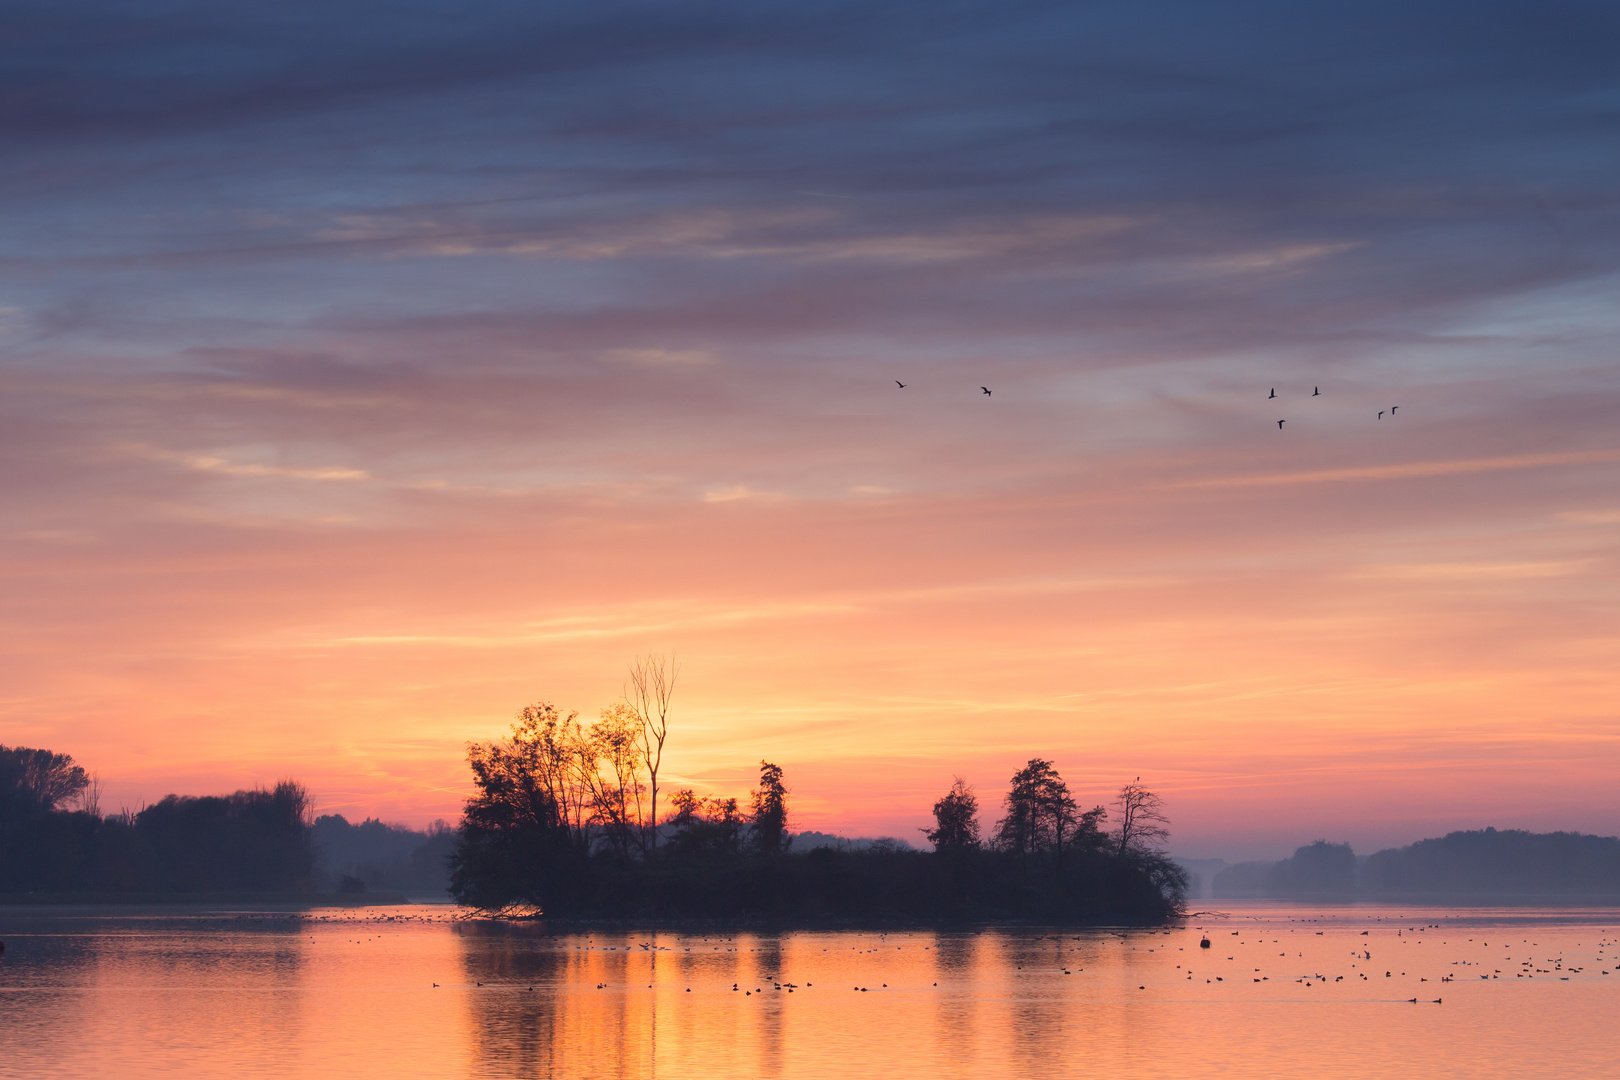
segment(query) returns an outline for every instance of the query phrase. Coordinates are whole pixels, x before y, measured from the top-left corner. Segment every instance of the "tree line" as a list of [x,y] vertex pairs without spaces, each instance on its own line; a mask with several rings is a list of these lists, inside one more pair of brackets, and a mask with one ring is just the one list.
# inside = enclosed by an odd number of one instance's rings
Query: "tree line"
[[934,851],[791,849],[788,788],[781,767],[762,760],[758,784],[745,799],[680,789],[670,793],[660,814],[657,781],[677,670],[672,662],[649,658],[633,664],[625,695],[588,725],[544,702],[524,708],[505,739],[470,743],[466,754],[476,791],[465,807],[450,865],[451,893],[459,902],[490,912],[538,914],[553,918],[968,919],[1032,918],[1072,920],[1160,921],[1180,910],[1188,879],[1161,851],[1167,825],[1161,798],[1135,779],[1121,788],[1110,807],[1082,808],[1051,761],[1035,757],[1013,775],[992,832],[981,837],[979,799],[961,777],[933,805],[935,828],[925,831]]
[[[757,785],[743,797],[659,787],[678,670],[674,661],[651,656],[632,663],[623,696],[589,724],[544,702],[524,709],[504,739],[468,744],[474,790],[455,829],[419,834],[367,820],[355,826],[335,814],[313,821],[310,793],[294,780],[220,796],[168,796],[154,805],[103,815],[98,786],[70,756],[41,749],[0,747],[0,894],[310,894],[316,890],[436,882],[446,862],[451,896],[485,912],[536,912],[552,918],[816,919],[1160,921],[1180,910],[1188,879],[1160,850],[1166,827],[1160,798],[1136,781],[1123,786],[1112,806],[1083,809],[1051,762],[1035,757],[1013,775],[992,830],[981,837],[978,796],[961,777],[934,803],[929,853],[882,843],[861,851],[825,846],[793,850],[788,782],[780,765],[762,760]],[[323,874],[316,836],[340,869]]]
[[1318,899],[1517,898],[1549,901],[1620,897],[1620,838],[1565,832],[1538,834],[1524,831],[1488,829],[1456,832],[1358,858],[1350,844],[1319,841],[1299,847],[1291,857],[1279,861],[1241,863],[1226,867],[1215,876],[1212,884],[1215,897],[1293,897]]
[[455,844],[456,831],[441,819],[420,830],[370,817],[351,823],[341,812],[316,816],[310,833],[316,852],[316,888],[344,893],[389,892],[414,897],[442,899],[448,897],[448,857]]
[[310,839],[310,797],[303,785],[286,780],[268,789],[241,790],[225,796],[170,796],[137,811],[100,812],[98,785],[71,756],[44,749],[0,745],[0,894],[68,893],[91,894],[304,893],[310,891],[316,856]]

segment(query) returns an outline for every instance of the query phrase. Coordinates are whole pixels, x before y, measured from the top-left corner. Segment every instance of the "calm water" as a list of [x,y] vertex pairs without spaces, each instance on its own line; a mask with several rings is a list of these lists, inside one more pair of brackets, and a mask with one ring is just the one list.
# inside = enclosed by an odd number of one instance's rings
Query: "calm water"
[[454,920],[447,908],[423,907],[305,913],[0,911],[0,1074],[13,1078],[185,1076],[418,1077],[1040,1076],[1615,1077],[1620,1067],[1620,912],[1230,905],[1226,917],[1201,917],[1168,931],[805,932],[737,935],[629,932],[564,935]]

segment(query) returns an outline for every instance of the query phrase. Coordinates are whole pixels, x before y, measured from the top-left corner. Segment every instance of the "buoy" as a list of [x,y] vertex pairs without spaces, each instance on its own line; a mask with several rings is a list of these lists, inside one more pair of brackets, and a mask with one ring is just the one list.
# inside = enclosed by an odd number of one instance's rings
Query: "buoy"
[[1200,948],[1208,949],[1211,948],[1211,944],[1208,938],[1206,937],[1201,939],[1200,944]]

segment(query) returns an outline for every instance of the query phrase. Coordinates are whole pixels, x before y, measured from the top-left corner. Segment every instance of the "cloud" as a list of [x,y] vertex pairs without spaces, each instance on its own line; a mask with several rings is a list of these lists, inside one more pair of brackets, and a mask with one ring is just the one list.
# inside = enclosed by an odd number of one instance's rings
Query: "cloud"
[[756,490],[746,485],[733,485],[703,492],[702,501],[709,504],[719,504],[737,502],[766,503],[782,503],[789,497],[780,493]]
[[637,365],[662,366],[713,365],[717,358],[711,353],[698,349],[668,349],[647,348],[643,349],[606,349],[601,355],[603,359],[610,362]]
[[1361,481],[1417,479],[1443,476],[1511,470],[1606,463],[1620,460],[1620,450],[1592,450],[1441,461],[1414,462],[1380,466],[1363,466],[1266,475],[1234,476],[1176,482],[1171,486],[1177,488],[1225,488],[1272,487]]
[[699,600],[632,610],[536,620],[514,629],[464,633],[429,632],[406,634],[374,633],[271,642],[269,648],[288,648],[445,646],[460,649],[509,649],[542,643],[592,642],[600,639],[633,638],[730,627],[763,622],[797,621],[848,613],[859,609],[847,603],[827,602],[721,607]]
[[147,460],[172,462],[192,471],[235,477],[291,479],[330,482],[335,481],[346,482],[370,480],[371,476],[366,470],[343,466],[288,466],[251,462],[233,461],[223,455],[176,452],[152,447],[132,446],[118,449],[123,456]]
[[1467,562],[1389,565],[1363,568],[1353,576],[1391,578],[1416,581],[1454,581],[1521,580],[1562,577],[1578,575],[1591,568],[1590,561],[1536,561],[1532,562]]
[[349,481],[370,479],[369,474],[363,470],[337,466],[306,468],[293,468],[252,463],[233,463],[223,458],[203,455],[180,455],[174,458],[188,468],[200,471],[235,476],[291,478],[324,481]]
[[[1,187],[0,632],[10,664],[4,724],[141,773],[144,747],[177,762],[294,762],[332,789],[383,799],[388,754],[442,815],[459,803],[459,748],[538,692],[611,699],[625,653],[676,645],[696,663],[688,774],[735,771],[758,759],[913,762],[921,790],[963,768],[1004,777],[1016,752],[1068,752],[1089,771],[1255,779],[1311,771],[1320,822],[1370,813],[1338,748],[1378,724],[1407,733],[1368,752],[1389,762],[1428,739],[1435,760],[1478,760],[1483,730],[1512,731],[1581,776],[1595,807],[1612,772],[1612,564],[1587,526],[1612,525],[1620,213],[1615,10],[1592,4],[1234,4],[636,3],[359,4],[22,3],[9,9]],[[1255,387],[1319,384],[1336,404],[1283,440]],[[1369,429],[1335,420],[1396,387],[1414,422]],[[834,767],[817,797],[884,786]],[[1418,773],[1383,808],[1437,798]],[[1199,828],[1247,828],[1216,800]]]

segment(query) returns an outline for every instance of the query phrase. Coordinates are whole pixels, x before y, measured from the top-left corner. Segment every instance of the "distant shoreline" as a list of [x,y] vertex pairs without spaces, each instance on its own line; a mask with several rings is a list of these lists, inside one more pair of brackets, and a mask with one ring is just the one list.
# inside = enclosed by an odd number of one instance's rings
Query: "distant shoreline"
[[246,893],[143,893],[41,892],[28,894],[0,893],[0,907],[227,907],[250,906],[283,908],[295,910],[324,907],[400,906],[417,903],[435,903],[431,901],[411,900],[402,894],[390,892],[373,892],[326,894]]
[[1299,895],[1285,896],[1252,894],[1193,898],[1190,902],[1203,906],[1236,903],[1308,904],[1317,906],[1352,907],[1359,905],[1425,905],[1439,907],[1545,907],[1568,908],[1591,907],[1620,907],[1620,893],[1585,894],[1503,893],[1458,892],[1454,893],[1383,893],[1360,895]]
[[1162,921],[1075,921],[1007,918],[926,920],[900,918],[749,918],[613,918],[518,916],[472,912],[465,918],[467,923],[484,924],[508,923],[564,933],[574,933],[597,929],[627,930],[710,931],[904,931],[934,930],[977,931],[1010,928],[1025,930],[1034,928],[1156,930],[1183,920],[1183,916],[1172,916]]

